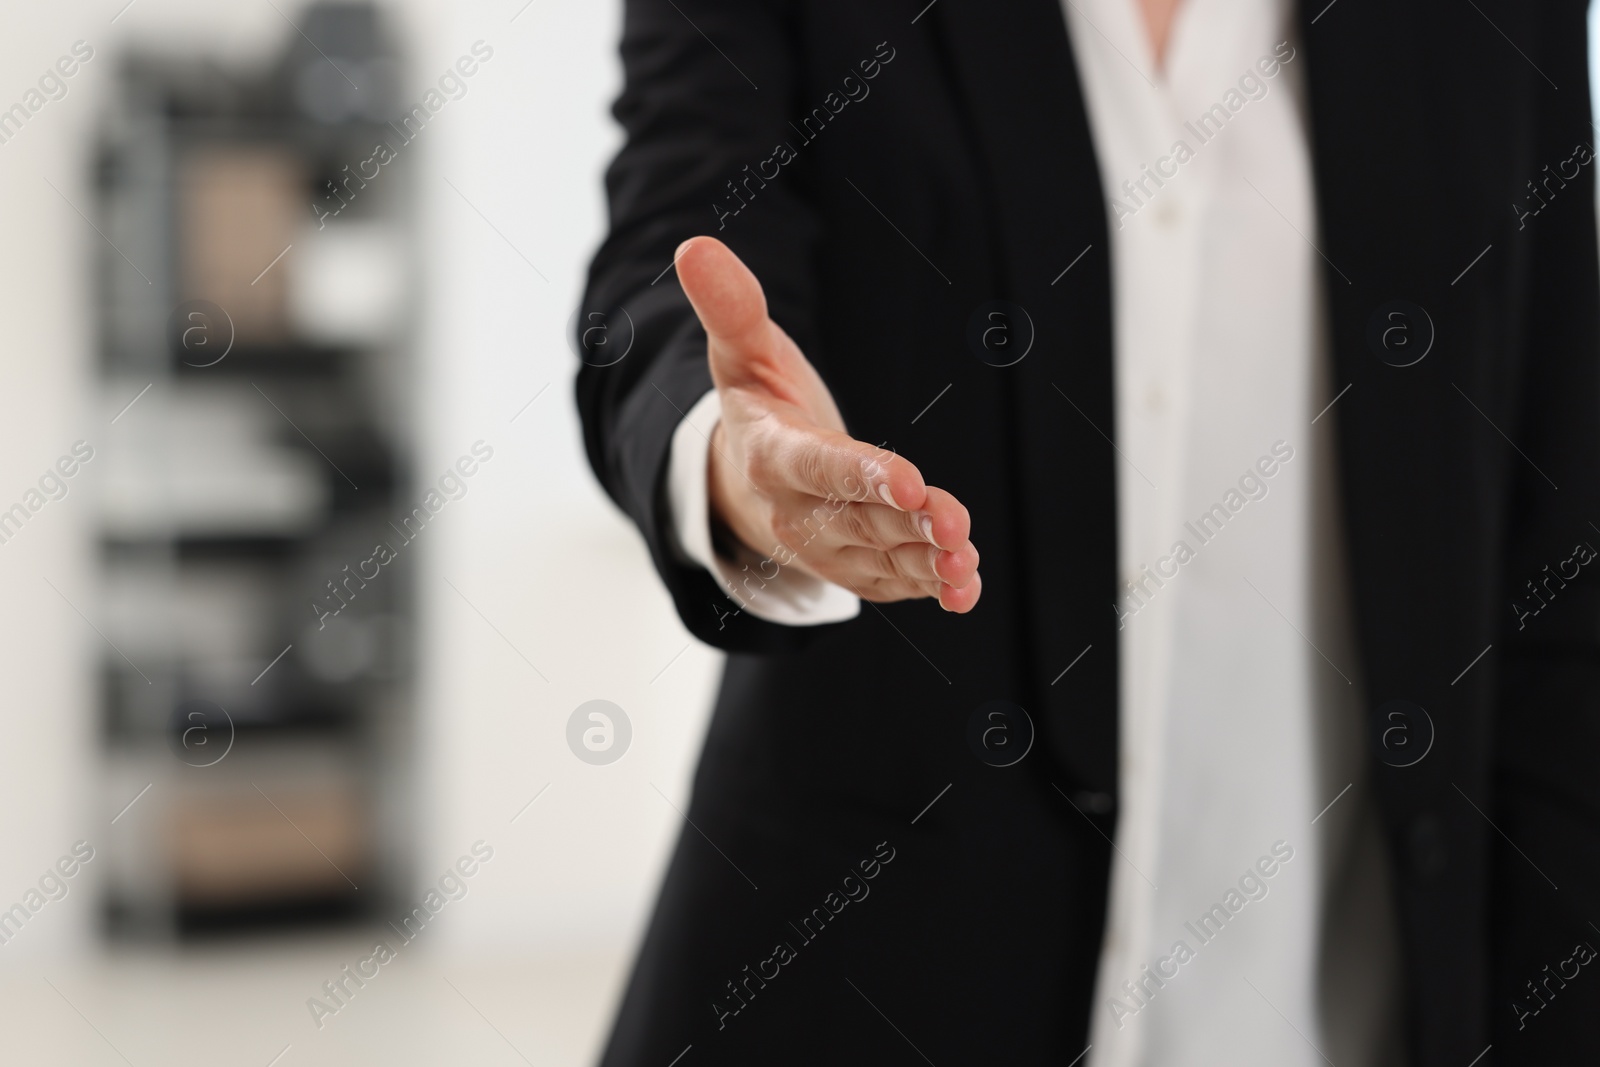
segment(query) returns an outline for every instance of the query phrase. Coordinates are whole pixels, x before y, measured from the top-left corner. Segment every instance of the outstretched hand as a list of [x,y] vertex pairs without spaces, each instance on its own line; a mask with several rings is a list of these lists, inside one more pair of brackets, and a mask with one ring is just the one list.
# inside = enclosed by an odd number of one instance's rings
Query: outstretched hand
[[722,417],[712,434],[708,460],[708,494],[712,517],[748,548],[779,560],[878,602],[934,596],[947,611],[966,612],[976,604],[982,588],[967,509],[947,491],[926,485],[919,470],[903,457],[849,437],[829,389],[791,338],[769,318],[762,288],[750,269],[718,239],[698,236],[681,245],[675,257],[678,277],[706,332],[711,375],[721,401]]

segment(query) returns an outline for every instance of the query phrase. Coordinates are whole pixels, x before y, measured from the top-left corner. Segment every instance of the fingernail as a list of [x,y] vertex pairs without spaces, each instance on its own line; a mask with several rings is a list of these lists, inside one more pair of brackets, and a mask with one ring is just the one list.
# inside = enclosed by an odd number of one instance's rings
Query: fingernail
[[878,486],[878,493],[885,503],[898,510],[902,510],[895,499],[889,484],[885,482]]
[[930,544],[938,544],[935,540],[934,533],[933,521],[930,515],[922,513],[917,521],[917,525],[923,536]]

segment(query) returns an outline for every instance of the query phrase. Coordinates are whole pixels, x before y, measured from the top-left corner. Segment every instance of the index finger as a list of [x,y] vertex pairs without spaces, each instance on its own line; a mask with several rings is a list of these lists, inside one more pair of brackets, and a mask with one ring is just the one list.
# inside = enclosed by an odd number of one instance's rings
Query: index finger
[[928,489],[917,466],[891,451],[859,441],[841,432],[809,428],[785,434],[776,449],[781,481],[790,489],[819,497],[853,501],[878,501],[903,512],[924,507]]

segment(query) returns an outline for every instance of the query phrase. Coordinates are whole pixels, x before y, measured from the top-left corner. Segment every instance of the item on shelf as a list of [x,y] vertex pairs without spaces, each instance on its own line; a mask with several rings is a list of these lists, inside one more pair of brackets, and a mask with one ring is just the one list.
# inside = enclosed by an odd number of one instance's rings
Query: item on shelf
[[291,247],[306,209],[306,167],[286,145],[243,142],[193,145],[179,155],[176,197],[180,243],[180,294],[186,298],[209,300],[227,312],[239,344],[272,344],[289,337],[287,294],[293,266]]

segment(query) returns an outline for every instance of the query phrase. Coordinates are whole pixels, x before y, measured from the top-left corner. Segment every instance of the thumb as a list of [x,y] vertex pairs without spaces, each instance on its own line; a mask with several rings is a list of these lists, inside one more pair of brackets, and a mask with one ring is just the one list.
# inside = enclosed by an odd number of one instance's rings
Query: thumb
[[755,380],[765,378],[758,367],[780,358],[762,287],[751,270],[722,242],[711,236],[698,236],[679,245],[675,259],[679,281],[708,336],[708,349],[713,375],[719,385],[755,384]]

